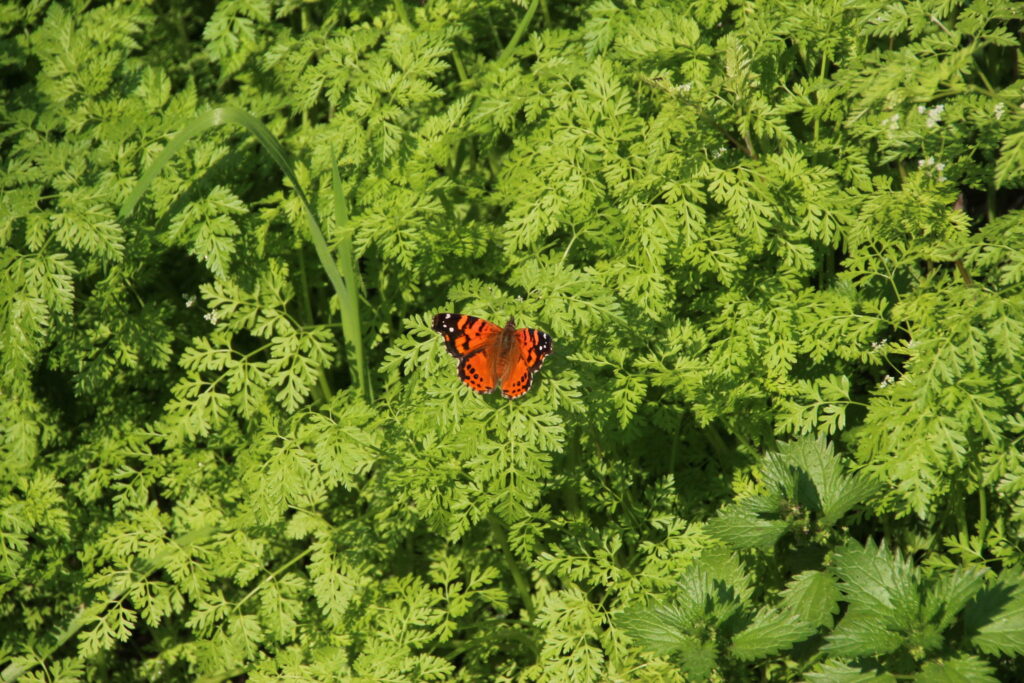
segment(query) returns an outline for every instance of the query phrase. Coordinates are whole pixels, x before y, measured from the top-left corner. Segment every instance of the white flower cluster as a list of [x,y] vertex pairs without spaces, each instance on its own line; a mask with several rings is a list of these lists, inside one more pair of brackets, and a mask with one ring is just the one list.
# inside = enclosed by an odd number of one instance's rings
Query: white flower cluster
[[895,378],[887,374],[879,384],[879,388],[883,389],[889,386],[895,382]]
[[922,171],[933,168],[937,173],[938,180],[944,183],[947,179],[944,174],[945,164],[942,162],[937,162],[933,156],[929,156],[928,158],[918,160],[918,168],[922,170]]
[[888,342],[888,338],[884,338],[871,344],[872,351],[877,351],[881,348]]
[[923,105],[918,105],[917,112],[926,116],[926,127],[932,128],[937,126],[941,120],[944,110],[944,105],[940,104],[928,109]]
[[215,326],[219,321],[219,317],[216,311],[209,311],[203,316],[206,321]]
[[1007,109],[1005,103],[999,102],[994,106],[993,113],[994,118],[997,120],[1001,119],[1005,113]]
[[893,115],[883,120],[881,125],[886,128],[893,130],[899,130],[899,118],[900,118],[898,113],[894,113]]

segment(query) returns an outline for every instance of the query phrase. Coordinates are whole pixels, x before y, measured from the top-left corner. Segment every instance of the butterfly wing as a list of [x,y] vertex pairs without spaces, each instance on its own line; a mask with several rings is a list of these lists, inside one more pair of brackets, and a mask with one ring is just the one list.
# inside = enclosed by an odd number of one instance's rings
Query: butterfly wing
[[486,320],[472,316],[449,313],[442,313],[434,316],[432,328],[443,336],[448,352],[459,360],[458,373],[461,380],[473,390],[482,393],[490,393],[497,385],[488,351],[493,349],[493,342],[501,332],[501,328]]
[[518,358],[506,377],[501,387],[502,393],[506,398],[515,399],[525,394],[531,386],[533,375],[541,366],[545,357],[554,351],[551,337],[542,331],[528,328],[520,328],[515,331],[515,337],[519,351]]
[[458,366],[458,373],[461,380],[474,391],[481,393],[489,393],[495,389],[497,382],[492,370],[492,364],[485,350],[479,350],[461,359]]

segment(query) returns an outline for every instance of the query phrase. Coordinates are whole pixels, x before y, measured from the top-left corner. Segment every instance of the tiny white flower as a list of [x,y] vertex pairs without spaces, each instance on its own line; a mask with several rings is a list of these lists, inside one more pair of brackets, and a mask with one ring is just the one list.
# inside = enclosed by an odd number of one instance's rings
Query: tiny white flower
[[918,113],[923,114],[925,113],[926,109],[927,108],[923,105],[918,105],[917,109]]
[[1000,102],[995,105],[993,112],[994,117],[997,121],[1002,118],[1006,111],[1006,107],[1005,103]]
[[204,319],[208,322],[213,325],[217,325],[219,318],[216,311],[210,311],[204,315]]
[[883,389],[894,383],[895,379],[890,375],[887,374],[879,384],[879,388]]
[[185,303],[185,308],[190,308],[194,306],[196,302],[196,297],[193,295],[191,295],[186,298]]

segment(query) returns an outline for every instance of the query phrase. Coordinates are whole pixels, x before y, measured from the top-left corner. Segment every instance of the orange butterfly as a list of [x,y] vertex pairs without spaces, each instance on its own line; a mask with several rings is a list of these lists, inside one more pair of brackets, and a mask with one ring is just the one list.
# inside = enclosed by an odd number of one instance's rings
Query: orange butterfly
[[552,338],[544,332],[528,328],[516,328],[512,318],[503,328],[479,317],[442,312],[434,317],[432,328],[443,336],[448,352],[458,359],[458,375],[467,386],[480,393],[489,393],[500,385],[503,396],[510,399],[518,398],[529,390],[533,375],[541,366],[545,357],[553,351]]

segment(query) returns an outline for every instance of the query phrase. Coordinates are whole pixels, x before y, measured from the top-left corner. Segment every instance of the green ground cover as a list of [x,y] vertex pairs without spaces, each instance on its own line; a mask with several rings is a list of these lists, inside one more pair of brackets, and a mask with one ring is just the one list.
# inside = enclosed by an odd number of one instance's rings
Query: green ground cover
[[[118,2],[28,0],[0,4],[0,681],[21,680],[995,681],[1024,679],[1024,82],[1020,77],[1024,4],[1005,0],[633,1],[482,0]],[[460,383],[431,318],[449,310],[539,328],[553,336],[555,349],[523,399],[476,395]]]

